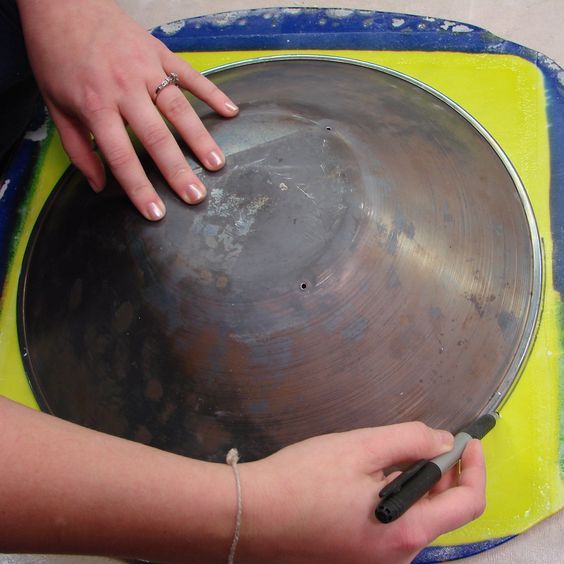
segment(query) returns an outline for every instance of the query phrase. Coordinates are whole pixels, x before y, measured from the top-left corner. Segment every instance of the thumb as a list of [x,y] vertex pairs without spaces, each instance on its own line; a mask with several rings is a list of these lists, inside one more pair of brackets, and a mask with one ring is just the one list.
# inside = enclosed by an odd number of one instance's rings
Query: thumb
[[453,435],[447,431],[434,429],[420,422],[409,422],[372,429],[373,433],[366,440],[366,446],[372,454],[370,462],[375,470],[381,470],[397,464],[423,459],[429,459],[449,451],[453,446]]

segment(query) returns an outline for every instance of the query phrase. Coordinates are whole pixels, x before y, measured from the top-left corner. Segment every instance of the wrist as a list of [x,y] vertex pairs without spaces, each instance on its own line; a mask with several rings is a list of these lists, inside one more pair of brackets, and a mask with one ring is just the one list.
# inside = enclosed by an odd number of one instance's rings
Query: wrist
[[294,527],[299,526],[292,512],[296,502],[292,489],[291,484],[286,482],[276,471],[276,466],[270,458],[240,465],[241,491],[243,507],[240,537],[236,558],[247,564],[269,562],[289,562],[289,540],[296,541]]
[[[190,561],[225,562],[229,553],[235,528],[237,505],[235,482],[231,468],[226,465],[209,463],[183,458],[175,475],[176,487],[169,490],[173,496],[167,509],[174,536],[170,543],[164,542],[162,537],[157,534],[156,543],[157,552],[150,556],[159,560],[173,561]],[[159,524],[155,523],[158,531]]]

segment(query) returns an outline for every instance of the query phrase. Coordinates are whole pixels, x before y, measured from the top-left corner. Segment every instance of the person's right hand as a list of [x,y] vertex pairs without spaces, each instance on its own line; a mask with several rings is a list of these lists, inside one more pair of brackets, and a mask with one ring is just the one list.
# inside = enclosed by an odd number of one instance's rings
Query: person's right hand
[[462,470],[459,477],[455,468],[441,480],[430,494],[421,499],[396,521],[385,525],[376,520],[374,512],[379,500],[378,493],[394,476],[384,476],[384,470],[399,464],[436,456],[451,449],[453,439],[450,433],[431,429],[421,423],[407,423],[317,437],[288,447],[263,460],[241,465],[243,512],[241,536],[237,557],[240,562],[321,563],[377,563],[390,564],[410,562],[419,551],[441,534],[459,527],[478,517],[485,509],[485,472],[484,461],[479,441],[469,442],[462,459]]
[[171,73],[177,73],[180,86],[190,91],[224,117],[237,116],[238,109],[229,98],[210,81],[137,24],[111,0],[18,0],[29,58],[35,76],[65,149],[71,160],[84,174],[95,191],[101,191],[105,183],[104,167],[92,147],[91,133],[115,177],[138,210],[149,220],[160,220],[166,212],[164,204],[147,178],[126,131],[125,124],[129,125],[155,162],[167,182],[183,201],[190,204],[198,203],[206,196],[206,188],[191,169],[162,116],[168,119],[191,148],[203,166],[210,170],[217,170],[224,166],[225,157],[181,91],[173,86],[167,86],[155,97],[155,88]]

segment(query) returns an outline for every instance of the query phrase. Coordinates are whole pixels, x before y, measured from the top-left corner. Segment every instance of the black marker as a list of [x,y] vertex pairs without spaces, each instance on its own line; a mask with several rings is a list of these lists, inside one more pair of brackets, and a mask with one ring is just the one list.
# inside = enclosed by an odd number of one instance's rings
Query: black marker
[[398,518],[437,483],[445,473],[459,461],[468,442],[473,439],[482,439],[495,425],[498,417],[497,413],[490,413],[482,416],[455,435],[453,448],[449,452],[429,460],[422,460],[414,464],[381,490],[379,495],[382,499],[375,511],[376,518],[383,523],[390,523]]

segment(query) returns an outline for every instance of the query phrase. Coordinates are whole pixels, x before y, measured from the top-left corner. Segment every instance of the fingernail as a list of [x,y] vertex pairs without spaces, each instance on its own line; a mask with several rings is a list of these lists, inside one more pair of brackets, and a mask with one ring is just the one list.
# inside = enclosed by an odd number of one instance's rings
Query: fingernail
[[230,101],[225,103],[225,107],[229,110],[233,112],[235,112],[239,110],[238,106],[237,106],[232,102]]
[[208,161],[211,167],[213,168],[217,168],[223,166],[224,162],[223,158],[219,153],[215,151],[211,151],[208,156]]
[[206,194],[206,189],[202,186],[194,184],[190,184],[187,189],[185,195],[185,201],[190,204],[196,204],[200,202],[205,198]]
[[103,190],[104,186],[103,185],[101,186],[97,184],[94,180],[89,177],[87,177],[87,180],[90,186],[93,190],[94,192],[99,193]]
[[452,434],[449,432],[441,430],[437,431],[440,435],[440,440],[443,446],[448,449],[452,448],[454,442],[454,438]]
[[160,205],[155,202],[151,202],[148,206],[147,211],[147,215],[150,220],[156,221],[161,219],[164,217],[165,211],[164,204],[160,203]]

